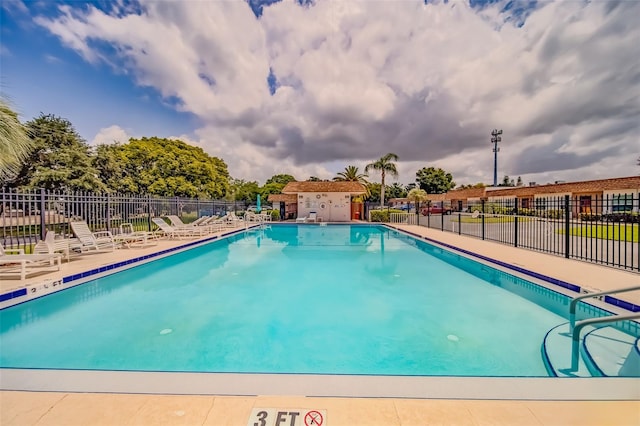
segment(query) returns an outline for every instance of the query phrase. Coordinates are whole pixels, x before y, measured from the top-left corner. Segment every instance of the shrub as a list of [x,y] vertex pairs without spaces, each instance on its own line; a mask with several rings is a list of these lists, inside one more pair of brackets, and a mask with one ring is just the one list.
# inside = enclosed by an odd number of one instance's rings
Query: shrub
[[372,210],[370,211],[371,219],[372,222],[389,222],[390,220],[390,213],[403,213],[403,211],[398,209],[390,209],[388,210]]
[[630,212],[618,212],[616,213],[611,213],[602,215],[602,219],[611,222],[617,222],[636,223],[640,223],[640,216],[638,213]]
[[601,216],[597,214],[589,213],[581,213],[580,216],[580,220],[585,221],[599,221],[601,218]]
[[279,221],[280,219],[280,211],[278,210],[271,210],[270,213],[272,221]]

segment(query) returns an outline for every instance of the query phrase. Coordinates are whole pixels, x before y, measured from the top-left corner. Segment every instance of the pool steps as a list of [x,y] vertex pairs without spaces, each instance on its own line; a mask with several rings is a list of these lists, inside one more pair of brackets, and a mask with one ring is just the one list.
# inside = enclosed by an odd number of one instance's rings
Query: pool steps
[[581,349],[587,363],[590,364],[591,369],[597,371],[599,375],[611,377],[621,376],[628,377],[640,377],[640,354],[637,350],[638,338],[623,332],[611,326],[606,326],[591,331],[586,334],[583,340]]
[[568,322],[559,325],[549,330],[544,339],[541,350],[544,362],[550,375],[560,377],[597,377],[601,376],[616,377],[640,377],[640,343],[638,338],[623,332],[612,326],[597,327],[589,326],[585,327],[581,333],[579,366],[577,371],[571,371],[571,352],[572,340]]

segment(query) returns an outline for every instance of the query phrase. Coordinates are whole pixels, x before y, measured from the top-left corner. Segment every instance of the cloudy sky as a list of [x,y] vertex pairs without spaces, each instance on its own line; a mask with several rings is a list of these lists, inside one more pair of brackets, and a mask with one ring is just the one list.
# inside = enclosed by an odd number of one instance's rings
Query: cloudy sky
[[348,165],[363,166],[391,151],[399,155],[400,183],[413,183],[417,169],[434,165],[452,173],[457,184],[493,181],[493,157],[490,132],[494,127],[503,130],[498,161],[498,175],[542,183],[637,175],[640,140],[640,1],[578,1],[545,2],[527,1],[310,0],[72,1],[66,2],[2,0],[0,86],[25,121],[43,112],[67,117],[90,144],[109,143],[144,136],[177,137],[224,159],[233,177],[263,182],[275,173],[291,173],[301,181],[313,175],[329,179]]

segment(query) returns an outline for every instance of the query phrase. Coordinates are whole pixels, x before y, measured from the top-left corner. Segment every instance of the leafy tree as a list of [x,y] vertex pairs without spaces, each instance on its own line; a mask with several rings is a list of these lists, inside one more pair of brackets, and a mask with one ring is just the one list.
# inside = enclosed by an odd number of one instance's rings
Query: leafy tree
[[34,188],[40,187],[51,190],[87,191],[101,192],[107,189],[98,176],[98,172],[93,165],[89,147],[76,131],[68,120],[52,115],[42,115],[26,123],[27,134],[32,140],[34,146],[16,178],[11,182],[10,186]]
[[122,156],[120,152],[121,146],[117,144],[101,144],[96,147],[94,156],[92,160],[95,167],[102,182],[105,183],[110,190],[119,189],[127,189],[123,192],[135,192],[130,188],[123,188],[118,181],[122,178],[124,169],[123,170],[123,165],[126,160]]
[[394,161],[398,161],[399,157],[393,153],[388,153],[376,161],[369,164],[365,167],[365,173],[372,169],[381,172],[381,182],[380,199],[381,207],[385,206],[384,205],[385,185],[385,178],[387,173],[397,178],[398,174],[397,169]]
[[314,182],[320,182],[321,180],[321,179],[315,176],[310,176],[307,180],[307,181]]
[[248,182],[241,179],[232,179],[229,190],[230,199],[237,201],[243,201],[251,203],[255,203],[257,200],[257,196],[260,192],[260,187],[256,181],[250,181]]
[[415,203],[415,207],[416,215],[418,215],[420,210],[420,203],[428,201],[428,195],[425,190],[416,188],[412,188],[407,195],[408,201]]
[[19,171],[23,163],[27,158],[33,146],[33,142],[27,135],[25,129],[18,119],[17,115],[11,108],[8,102],[0,98],[0,186],[16,175]]
[[483,188],[487,186],[484,183],[480,182],[479,183],[473,184],[463,184],[458,186],[457,189],[462,189],[479,188]]
[[506,174],[503,178],[502,183],[501,183],[497,186],[508,187],[514,187],[515,185],[515,183],[513,179],[509,179],[511,178],[507,175]]
[[395,198],[403,198],[407,196],[407,191],[403,185],[399,183],[395,182],[395,183],[387,188],[385,192],[388,197],[388,199]]
[[297,180],[292,175],[284,174],[279,174],[273,176],[266,181],[265,185],[258,189],[262,200],[267,200],[270,194],[280,194],[287,183]]
[[416,183],[410,183],[405,186],[405,190],[407,193],[418,186],[417,185]]
[[523,186],[523,182],[521,176],[518,176],[516,184],[516,186],[521,187],[519,186]]
[[367,193],[364,198],[371,202],[379,202],[381,197],[381,183],[371,182],[367,184]]
[[101,173],[108,173],[106,165],[113,163],[107,158],[112,155],[122,164],[121,175],[117,177],[106,174],[101,177],[114,185],[113,189],[122,192],[143,193],[165,196],[207,197],[222,198],[229,190],[229,176],[226,164],[219,158],[210,156],[201,149],[178,140],[167,139],[154,137],[153,138],[132,139],[126,144],[103,149],[98,155],[105,164],[101,166]]
[[295,181],[297,180],[292,175],[286,174],[279,174],[273,176],[266,181],[265,185],[274,183],[277,184],[282,184],[283,186],[290,182]]
[[437,194],[444,193],[455,187],[452,174],[444,171],[444,169],[431,167],[427,168],[426,167],[416,172],[416,181],[421,189],[425,190],[427,194]]

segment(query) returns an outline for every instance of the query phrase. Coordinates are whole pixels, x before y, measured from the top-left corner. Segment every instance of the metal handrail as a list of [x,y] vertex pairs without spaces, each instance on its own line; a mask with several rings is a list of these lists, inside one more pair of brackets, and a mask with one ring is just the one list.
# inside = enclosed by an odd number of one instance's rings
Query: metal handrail
[[636,313],[623,315],[611,315],[611,316],[595,318],[583,320],[578,322],[572,332],[572,342],[571,365],[570,371],[577,371],[579,362],[579,340],[580,332],[584,327],[592,324],[614,322],[640,318],[640,312]]
[[569,332],[573,332],[575,324],[575,319],[576,307],[579,301],[586,298],[596,297],[600,296],[625,292],[637,290],[640,290],[640,285],[636,286],[624,288],[613,290],[594,293],[586,293],[582,295],[575,297],[570,303],[569,310],[570,328]]

